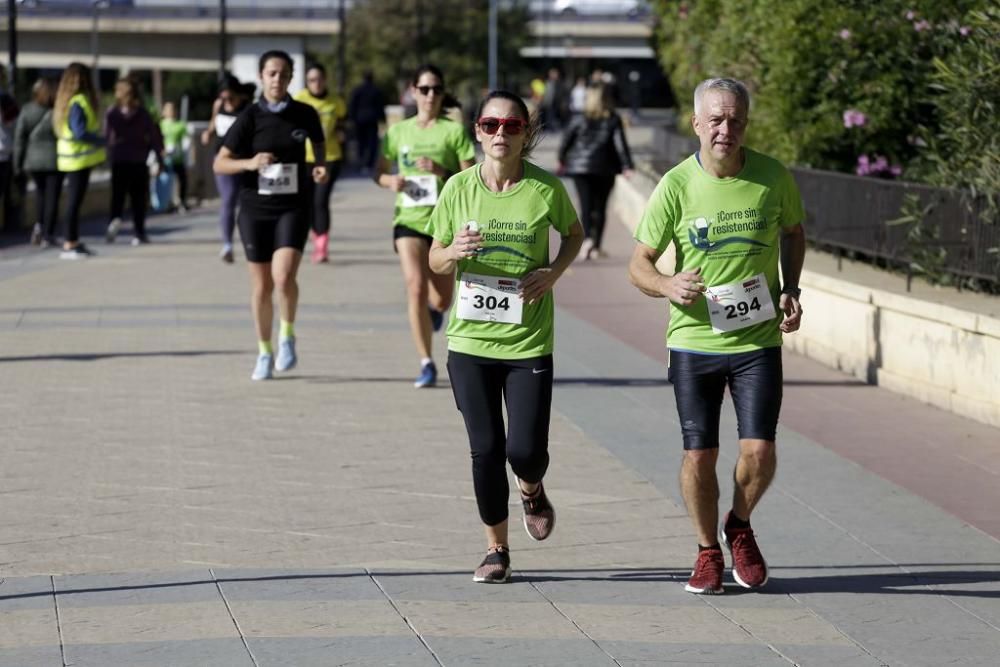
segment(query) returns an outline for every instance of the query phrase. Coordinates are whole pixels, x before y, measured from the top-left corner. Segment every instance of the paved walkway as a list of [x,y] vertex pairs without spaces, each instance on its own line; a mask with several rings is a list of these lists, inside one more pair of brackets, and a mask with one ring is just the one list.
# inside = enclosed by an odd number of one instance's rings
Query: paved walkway
[[[675,490],[681,443],[662,361],[663,302],[642,298],[626,282],[627,233],[618,226],[608,232],[612,260],[573,268],[557,289],[557,379],[548,490],[559,511],[559,527],[545,544],[512,533],[515,582],[505,587],[474,586],[470,576],[484,549],[472,492],[466,437],[445,380],[437,390],[413,390],[416,365],[404,314],[404,295],[388,232],[390,198],[366,181],[344,180],[335,192],[332,264],[303,267],[299,370],[270,383],[249,382],[254,355],[245,266],[219,263],[212,212],[154,220],[152,246],[96,245],[100,256],[85,262],[59,262],[52,253],[8,249],[0,261],[0,577],[0,665],[667,665],[996,665],[1000,647],[1000,532],[993,520],[998,496],[981,498],[982,526],[929,499],[932,486],[959,492],[963,477],[949,463],[974,459],[978,474],[998,476],[997,433],[790,356],[778,480],[755,516],[755,526],[773,570],[771,583],[760,593],[745,593],[729,582],[724,597],[695,597],[682,591],[693,560],[693,534]],[[930,452],[942,459],[939,478],[891,480],[872,471],[874,459],[899,463]],[[731,445],[721,452],[724,485],[735,453]],[[729,411],[723,428],[735,433]]]

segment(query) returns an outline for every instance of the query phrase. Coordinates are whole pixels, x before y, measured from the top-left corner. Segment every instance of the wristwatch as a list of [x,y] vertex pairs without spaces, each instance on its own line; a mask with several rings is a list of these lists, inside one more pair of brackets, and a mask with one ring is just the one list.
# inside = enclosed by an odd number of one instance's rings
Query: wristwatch
[[801,289],[797,287],[782,287],[781,293],[790,295],[798,299],[801,293]]

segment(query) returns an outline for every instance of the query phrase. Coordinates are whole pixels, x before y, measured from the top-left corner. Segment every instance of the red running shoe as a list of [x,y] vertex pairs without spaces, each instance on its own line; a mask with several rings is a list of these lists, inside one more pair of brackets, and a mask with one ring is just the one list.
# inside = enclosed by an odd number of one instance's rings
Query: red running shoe
[[314,248],[311,260],[315,264],[328,262],[328,251],[329,235],[326,234],[313,235],[313,244]]
[[685,587],[686,591],[697,594],[715,595],[724,593],[722,578],[725,564],[721,548],[713,548],[700,550],[689,581]]
[[730,513],[727,512],[720,528],[720,540],[730,551],[732,558],[732,570],[735,581],[744,588],[758,588],[766,584],[768,580],[768,569],[767,564],[760,551],[751,528],[731,529],[726,528]]

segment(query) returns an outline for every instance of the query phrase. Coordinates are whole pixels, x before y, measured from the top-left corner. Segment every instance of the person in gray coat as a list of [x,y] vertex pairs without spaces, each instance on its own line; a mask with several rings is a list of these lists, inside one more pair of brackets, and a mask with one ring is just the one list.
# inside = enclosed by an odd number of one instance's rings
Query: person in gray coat
[[47,247],[56,245],[55,233],[63,176],[57,169],[56,142],[52,124],[52,113],[57,85],[52,79],[43,78],[36,81],[32,89],[32,99],[23,107],[15,125],[13,165],[16,179],[24,174],[30,175],[35,184],[37,221],[34,225],[31,237],[31,244]]
[[608,85],[598,84],[587,88],[583,114],[574,117],[564,132],[558,153],[559,173],[572,176],[580,203],[580,219],[584,227],[586,238],[579,254],[579,259],[588,260],[604,256],[601,245],[605,224],[607,203],[617,175],[622,172],[627,178],[632,174],[633,164],[621,119],[615,111],[612,92]]

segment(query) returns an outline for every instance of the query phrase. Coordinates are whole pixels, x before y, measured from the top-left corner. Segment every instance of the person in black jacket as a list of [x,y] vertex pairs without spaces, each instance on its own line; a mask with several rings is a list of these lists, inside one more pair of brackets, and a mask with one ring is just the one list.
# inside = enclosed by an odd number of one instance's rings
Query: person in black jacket
[[618,173],[631,177],[633,164],[621,119],[615,111],[611,88],[602,83],[588,87],[583,115],[576,116],[565,130],[558,153],[559,173],[572,176],[580,203],[580,218],[586,233],[586,237],[578,258],[586,260],[605,256],[600,247],[605,224],[607,202]]
[[382,94],[374,82],[374,74],[370,71],[364,71],[363,82],[352,91],[348,107],[348,116],[353,123],[358,143],[358,158],[362,174],[370,173],[374,168],[378,155],[378,139],[379,123],[385,121],[385,101]]

